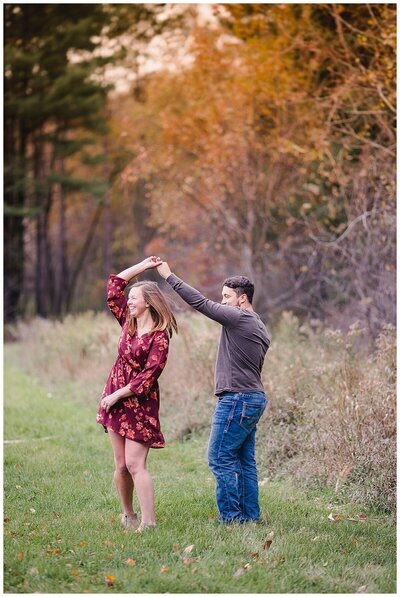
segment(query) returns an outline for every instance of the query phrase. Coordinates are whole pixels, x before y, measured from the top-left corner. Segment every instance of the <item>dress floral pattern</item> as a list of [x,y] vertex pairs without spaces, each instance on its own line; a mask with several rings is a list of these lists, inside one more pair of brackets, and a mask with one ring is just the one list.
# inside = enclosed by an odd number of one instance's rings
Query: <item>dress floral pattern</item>
[[159,388],[157,380],[165,366],[168,354],[169,344],[169,337],[167,331],[157,331],[153,333],[146,333],[138,338],[137,329],[132,337],[128,331],[128,309],[124,291],[127,281],[115,275],[110,275],[107,288],[107,304],[121,326],[122,330],[118,346],[118,356],[107,380],[102,397],[109,395],[118,389],[129,385],[133,395],[118,401],[107,413],[100,403],[97,416],[97,422],[103,426],[106,432],[108,427],[122,436],[154,448],[163,448],[165,444],[159,421]]

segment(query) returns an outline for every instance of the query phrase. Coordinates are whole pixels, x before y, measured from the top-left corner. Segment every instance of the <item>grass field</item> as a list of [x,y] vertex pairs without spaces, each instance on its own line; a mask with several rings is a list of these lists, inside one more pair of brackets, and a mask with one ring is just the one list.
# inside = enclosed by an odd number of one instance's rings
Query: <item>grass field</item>
[[138,536],[121,531],[118,524],[119,504],[112,481],[113,463],[108,437],[94,421],[95,411],[76,397],[61,393],[53,396],[26,375],[5,364],[4,525],[4,591],[15,593],[285,593],[395,593],[395,528],[393,518],[351,503],[338,503],[329,492],[299,491],[286,482],[268,482],[259,488],[264,519],[261,525],[221,527],[216,523],[217,514],[214,497],[214,483],[206,464],[206,435],[195,435],[190,441],[170,443],[166,449],[150,452],[149,467],[155,479],[158,529]]

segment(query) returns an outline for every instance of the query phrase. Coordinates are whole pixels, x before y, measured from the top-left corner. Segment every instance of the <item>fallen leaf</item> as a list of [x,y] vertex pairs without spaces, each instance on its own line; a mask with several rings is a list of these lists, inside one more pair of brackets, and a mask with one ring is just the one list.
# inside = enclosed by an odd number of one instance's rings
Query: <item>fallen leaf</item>
[[79,571],[77,569],[73,568],[71,571],[71,573],[73,576],[77,576],[79,575]]
[[215,516],[211,515],[208,515],[208,521],[212,522],[213,521],[215,520]]
[[61,554],[61,549],[53,549],[55,548],[47,550],[47,552],[48,554],[57,555]]
[[4,520],[4,523],[6,523],[10,521],[10,518],[6,516],[5,516],[3,520]]
[[87,546],[87,542],[83,541],[82,540],[79,544],[80,547],[82,548]]
[[30,512],[33,514],[37,513],[36,512],[36,510],[34,508],[30,508]]
[[246,563],[244,566],[244,568],[246,571],[251,569],[251,565],[250,563]]
[[126,564],[129,565],[131,565],[132,566],[136,564],[136,560],[129,558],[126,560]]
[[160,568],[160,573],[164,573],[168,571],[169,570],[168,566],[164,565]]
[[18,490],[23,488],[21,487],[23,486],[19,485],[14,486],[17,488],[15,489],[19,489]]
[[105,577],[105,584],[110,587],[113,586],[116,579],[116,577],[112,575],[109,575]]
[[320,536],[316,536],[311,540],[314,542],[319,540],[320,538]]
[[333,514],[332,512],[328,515],[328,519],[332,521],[336,521],[343,520],[346,518],[341,514]]
[[23,554],[24,553],[20,551],[19,553],[18,551],[18,556],[17,556],[19,561],[22,561],[24,556]]
[[255,552],[251,553],[251,558],[254,560],[258,560],[259,558],[259,554],[258,552]]
[[274,531],[272,531],[268,534],[268,538],[271,539],[273,538],[275,534]]
[[356,593],[363,593],[367,592],[367,587],[366,585],[362,585],[364,586],[360,586],[357,590]]
[[10,536],[13,537],[17,537],[17,533],[14,531],[10,531]]
[[233,575],[234,578],[238,578],[240,577],[246,573],[246,570],[243,568],[239,568]]
[[180,545],[178,544],[173,544],[173,547],[172,548],[174,553],[176,553],[180,551]]
[[324,562],[326,563],[323,563],[323,567],[327,567],[328,566],[328,562]]
[[103,540],[103,545],[107,546],[111,546],[114,544],[109,540],[105,540],[104,542]]
[[194,547],[194,545],[190,545],[186,547],[183,551],[187,554],[191,553]]
[[192,564],[198,561],[198,558],[190,558],[184,557],[182,561],[184,565],[187,565]]
[[267,540],[263,545],[263,549],[266,550],[268,550],[270,547],[272,543],[272,540]]

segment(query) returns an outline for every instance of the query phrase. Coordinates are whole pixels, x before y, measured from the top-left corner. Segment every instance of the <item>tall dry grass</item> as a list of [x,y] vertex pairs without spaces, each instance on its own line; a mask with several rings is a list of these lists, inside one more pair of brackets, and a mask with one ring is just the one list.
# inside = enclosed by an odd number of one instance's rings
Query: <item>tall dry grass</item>
[[[395,509],[396,438],[395,433],[396,414],[395,407],[396,355],[395,330],[392,326],[385,326],[372,352],[364,349],[364,332],[356,322],[345,334],[337,330],[324,329],[321,323],[303,324],[290,313],[283,313],[272,334],[272,342],[264,368],[264,381],[270,404],[267,412],[260,422],[258,432],[258,461],[262,478],[290,476],[303,484],[327,484],[333,487],[336,493],[390,511]],[[78,401],[93,403],[94,418],[99,398],[109,371],[115,359],[119,328],[115,321],[104,313],[88,313],[76,316],[69,316],[62,322],[36,319],[28,323],[21,322],[8,332],[18,341],[8,348],[15,363],[40,380],[56,400],[68,394]],[[167,439],[188,438],[193,434],[209,427],[215,401],[213,394],[214,365],[220,326],[197,314],[180,314],[179,319],[180,333],[172,339],[168,364],[160,380],[162,426]]]
[[284,313],[276,328],[265,374],[267,392],[271,398],[269,414],[261,423],[258,437],[261,459],[266,475],[284,476],[289,474],[302,483],[327,483],[335,488],[337,494],[343,493],[354,499],[391,511],[395,510],[396,460],[396,397],[395,390],[396,368],[396,337],[394,326],[385,326],[376,341],[373,353],[363,349],[364,332],[356,321],[345,334],[338,330],[324,329],[319,321],[313,326],[302,324],[291,313]]

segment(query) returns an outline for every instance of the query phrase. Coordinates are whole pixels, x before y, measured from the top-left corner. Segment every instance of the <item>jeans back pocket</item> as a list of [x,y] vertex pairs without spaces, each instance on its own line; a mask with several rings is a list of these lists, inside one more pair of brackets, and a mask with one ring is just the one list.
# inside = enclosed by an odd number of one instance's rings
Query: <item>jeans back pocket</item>
[[245,429],[250,431],[255,427],[262,415],[266,407],[266,402],[262,404],[258,404],[244,403],[243,406],[240,421],[240,425]]

